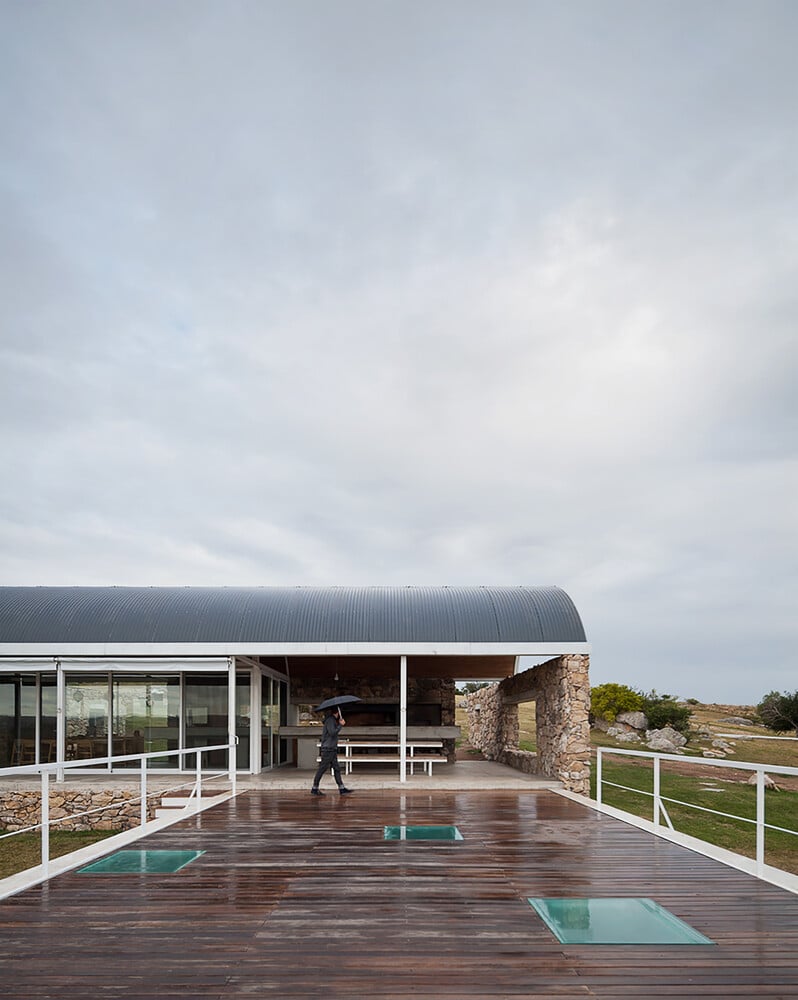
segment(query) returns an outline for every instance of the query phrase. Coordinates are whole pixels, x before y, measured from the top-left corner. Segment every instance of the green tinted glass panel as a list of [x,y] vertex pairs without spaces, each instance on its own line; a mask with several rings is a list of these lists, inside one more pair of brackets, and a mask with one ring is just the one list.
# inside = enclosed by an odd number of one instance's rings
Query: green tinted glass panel
[[167,873],[176,872],[203,854],[203,851],[135,850],[123,850],[115,853],[79,870],[79,873],[119,874],[128,873]]
[[601,898],[587,899],[559,898],[529,898],[528,900],[560,942],[575,944],[642,944],[673,945],[712,944],[714,943],[652,900],[644,898]]
[[384,840],[423,840],[446,841],[459,841],[464,839],[456,826],[385,826],[384,831]]

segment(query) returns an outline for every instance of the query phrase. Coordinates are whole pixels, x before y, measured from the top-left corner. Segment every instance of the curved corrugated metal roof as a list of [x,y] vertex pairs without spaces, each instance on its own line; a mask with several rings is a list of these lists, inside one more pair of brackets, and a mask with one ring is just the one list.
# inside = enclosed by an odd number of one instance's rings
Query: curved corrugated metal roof
[[31,587],[0,587],[0,644],[51,643],[381,643],[572,643],[586,642],[580,615],[568,595],[558,587],[299,587],[223,588]]

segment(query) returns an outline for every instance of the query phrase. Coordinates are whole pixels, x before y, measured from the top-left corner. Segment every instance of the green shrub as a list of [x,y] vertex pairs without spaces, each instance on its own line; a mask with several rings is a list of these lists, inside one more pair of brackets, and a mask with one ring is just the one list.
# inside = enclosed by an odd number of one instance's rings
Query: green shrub
[[595,718],[600,718],[610,723],[614,722],[618,714],[625,712],[638,711],[642,710],[643,699],[640,693],[624,685],[612,683],[605,683],[591,689],[591,715]]
[[775,731],[780,732],[795,730],[798,736],[798,691],[789,694],[772,691],[765,696],[757,708],[760,719],[767,727]]
[[456,689],[456,694],[461,695],[470,694],[487,687],[491,686],[491,684],[496,682],[486,682],[469,682]]
[[641,693],[642,709],[648,720],[650,729],[661,729],[668,726],[679,732],[684,733],[688,731],[692,714],[691,708],[687,705],[680,705],[673,696],[665,694],[659,695],[655,690],[645,694]]

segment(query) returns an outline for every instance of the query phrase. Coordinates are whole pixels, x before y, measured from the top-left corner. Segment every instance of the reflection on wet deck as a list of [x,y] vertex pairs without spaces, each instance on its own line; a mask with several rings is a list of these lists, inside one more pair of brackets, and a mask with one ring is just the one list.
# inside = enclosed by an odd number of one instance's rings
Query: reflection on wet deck
[[[313,798],[305,791],[251,791],[138,842],[141,849],[206,852],[176,874],[130,874],[116,878],[71,872],[0,903],[1,995],[22,998],[52,995],[67,1000],[96,996],[128,998],[358,997],[362,998],[483,997],[798,996],[798,897],[596,812],[550,791],[401,791],[387,789]],[[528,899],[633,897],[648,897],[716,943],[710,947],[560,943]],[[454,826],[464,835],[462,842],[388,842],[382,837],[385,826]]]

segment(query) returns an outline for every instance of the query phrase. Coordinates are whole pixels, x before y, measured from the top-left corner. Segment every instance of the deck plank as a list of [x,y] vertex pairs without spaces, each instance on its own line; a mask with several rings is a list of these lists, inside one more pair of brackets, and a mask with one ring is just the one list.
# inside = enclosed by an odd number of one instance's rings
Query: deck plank
[[[404,998],[631,997],[798,997],[798,897],[546,791],[400,792],[388,789],[314,799],[305,792],[249,792],[139,842],[140,848],[204,850],[205,854],[176,874],[81,875],[73,871],[0,903],[0,996],[19,998],[179,998],[312,997]],[[717,943],[713,946],[584,946],[559,944],[525,900],[529,896],[649,896]],[[383,841],[382,826],[402,824],[459,826],[463,842]]]

